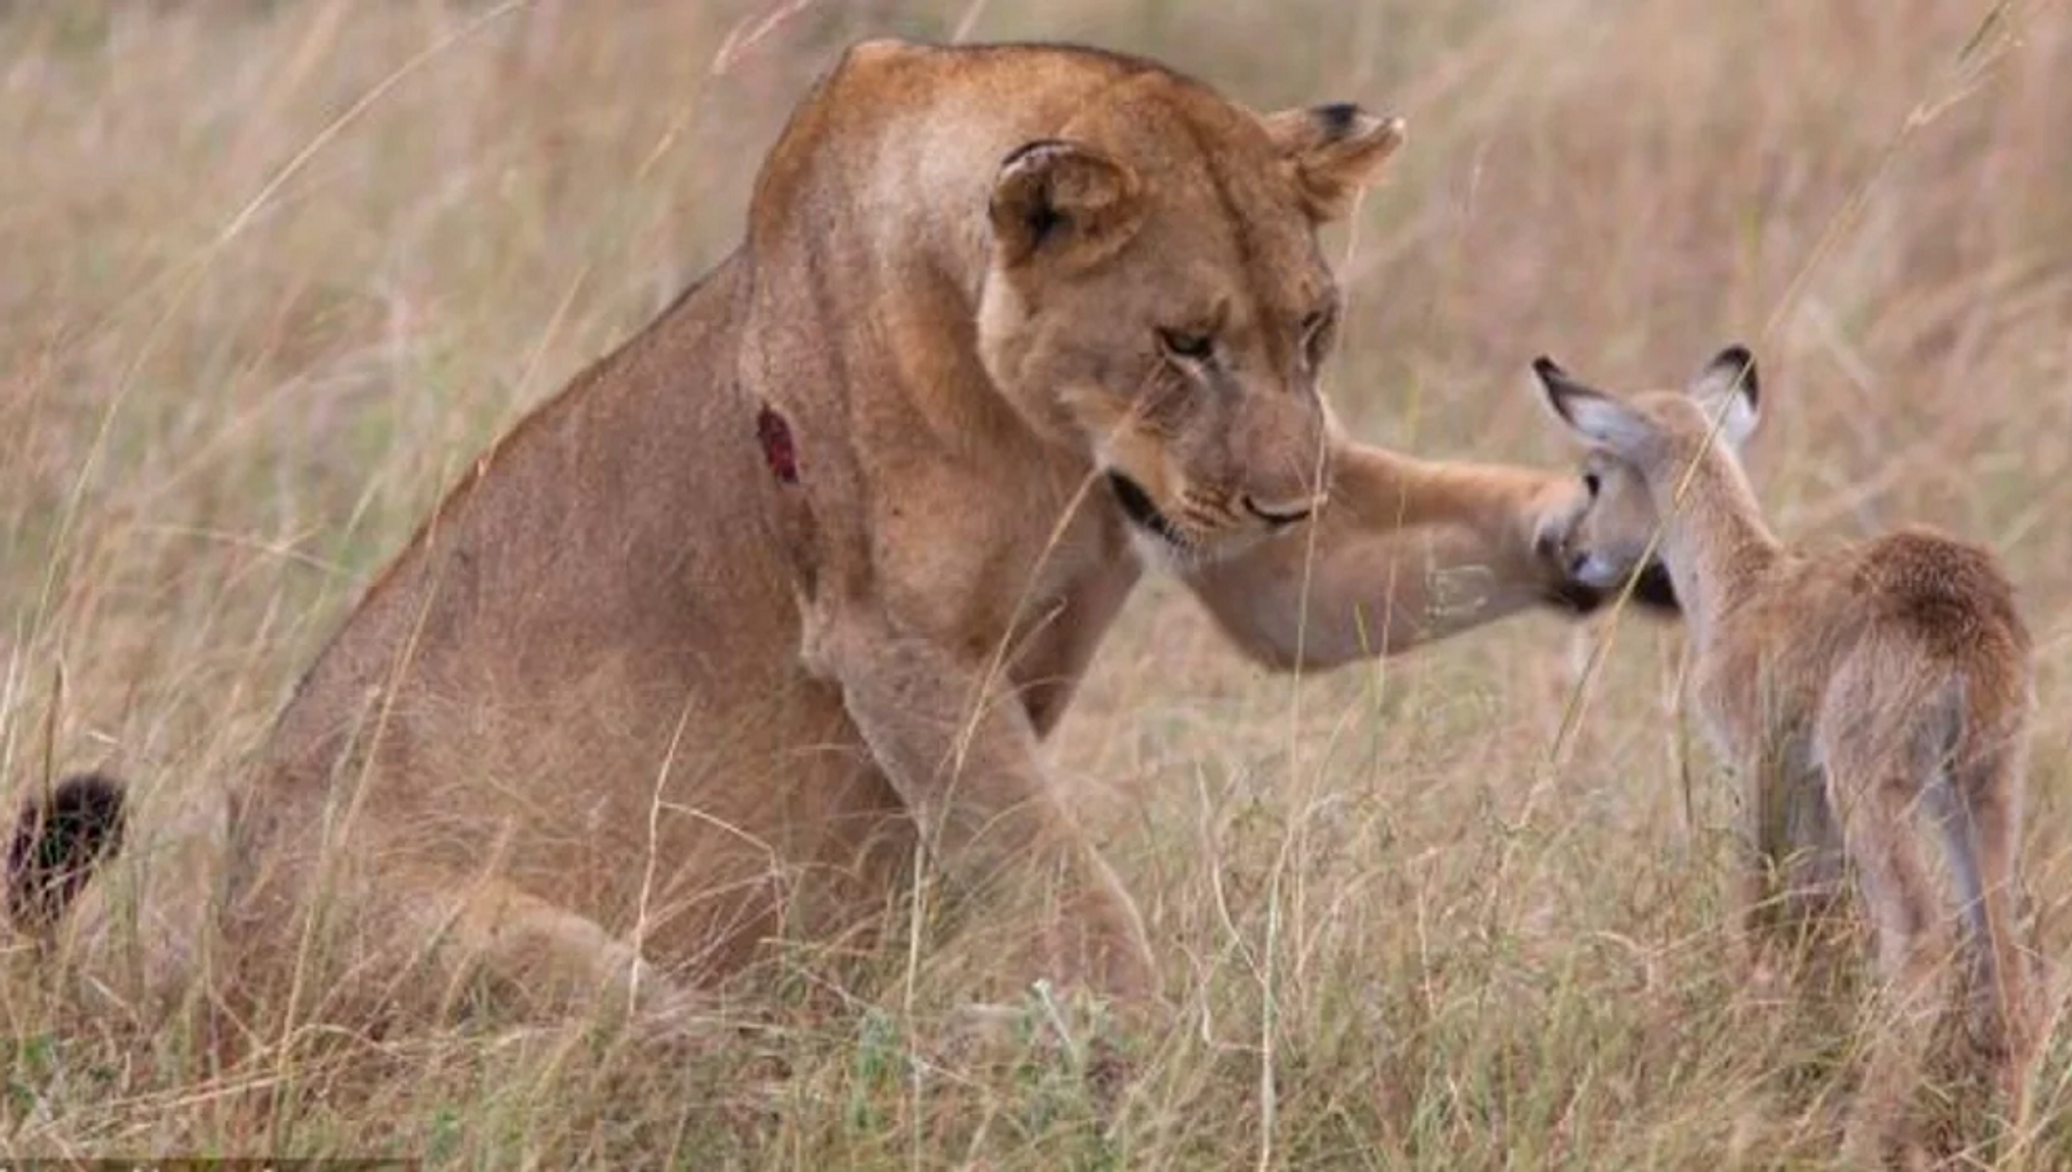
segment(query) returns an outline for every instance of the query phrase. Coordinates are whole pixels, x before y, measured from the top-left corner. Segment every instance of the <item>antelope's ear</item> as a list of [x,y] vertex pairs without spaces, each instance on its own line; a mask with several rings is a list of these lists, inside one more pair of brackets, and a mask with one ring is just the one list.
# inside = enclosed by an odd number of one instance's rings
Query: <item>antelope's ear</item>
[[1593,446],[1603,448],[1622,460],[1635,461],[1653,436],[1654,427],[1645,417],[1620,401],[1577,380],[1550,358],[1543,355],[1535,359],[1532,365],[1542,402],[1559,422]]
[[1037,140],[1017,148],[1002,161],[989,202],[989,216],[1001,264],[1012,268],[1040,255],[1086,264],[1113,251],[1132,235],[1141,219],[1140,180],[1128,166],[1091,147],[1061,140]]
[[1754,358],[1747,347],[1737,344],[1720,350],[1690,381],[1686,392],[1701,404],[1709,417],[1719,420],[1719,436],[1737,453],[1760,423],[1759,384]]
[[1284,110],[1263,117],[1263,124],[1293,177],[1307,213],[1319,224],[1342,218],[1350,208],[1354,193],[1374,182],[1383,164],[1405,142],[1406,126],[1402,117],[1370,115],[1352,103],[1337,103]]

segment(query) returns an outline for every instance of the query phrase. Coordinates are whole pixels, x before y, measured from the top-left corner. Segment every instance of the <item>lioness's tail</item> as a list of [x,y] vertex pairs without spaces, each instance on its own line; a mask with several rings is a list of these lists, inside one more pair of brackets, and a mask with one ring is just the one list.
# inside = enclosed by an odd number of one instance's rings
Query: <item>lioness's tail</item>
[[7,912],[14,924],[24,931],[45,932],[56,926],[97,865],[120,847],[125,821],[125,796],[121,783],[100,773],[69,775],[48,791],[33,793],[22,805],[8,850],[5,889]]

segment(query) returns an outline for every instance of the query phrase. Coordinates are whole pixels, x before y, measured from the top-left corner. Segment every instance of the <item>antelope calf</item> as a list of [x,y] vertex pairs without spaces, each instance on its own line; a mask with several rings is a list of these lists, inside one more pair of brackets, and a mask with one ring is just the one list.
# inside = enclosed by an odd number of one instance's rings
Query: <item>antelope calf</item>
[[[1684,390],[1615,397],[1584,385],[1544,356],[1533,364],[1546,405],[1590,447],[1582,473],[1591,499],[1564,552],[1578,581],[1613,589],[1652,552],[1666,568],[1689,627],[1692,701],[1716,748],[1738,771],[1745,786],[1754,852],[1743,894],[1750,959],[1762,967],[1765,937],[1841,890],[1844,862],[1854,872],[1873,926],[1889,1026],[1873,1040],[1862,1087],[1846,1127],[1844,1149],[1867,1163],[1896,1138],[1899,1111],[1918,1078],[1949,961],[1948,928],[1921,851],[1916,816],[1924,810],[1949,864],[1973,1034],[2004,1092],[2018,1093],[2030,1047],[2023,953],[2017,942],[2017,860],[2031,691],[2029,639],[2007,580],[1990,552],[1916,526],[1816,556],[1787,548],[1767,527],[1739,461],[1739,449],[1758,422],[1758,381],[1750,352],[1736,345],[1716,355]],[[1780,906],[1770,891],[1775,876],[1789,889]]]

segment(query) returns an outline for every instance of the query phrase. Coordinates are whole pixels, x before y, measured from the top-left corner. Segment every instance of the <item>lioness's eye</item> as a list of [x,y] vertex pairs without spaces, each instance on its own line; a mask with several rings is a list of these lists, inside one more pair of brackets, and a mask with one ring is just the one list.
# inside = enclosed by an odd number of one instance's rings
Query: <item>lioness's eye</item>
[[1209,358],[1213,348],[1213,339],[1207,334],[1181,330],[1161,329],[1158,333],[1161,346],[1166,352],[1176,357],[1192,361],[1200,361]]
[[1593,500],[1598,496],[1601,488],[1601,480],[1597,472],[1585,472],[1582,477],[1587,496]]

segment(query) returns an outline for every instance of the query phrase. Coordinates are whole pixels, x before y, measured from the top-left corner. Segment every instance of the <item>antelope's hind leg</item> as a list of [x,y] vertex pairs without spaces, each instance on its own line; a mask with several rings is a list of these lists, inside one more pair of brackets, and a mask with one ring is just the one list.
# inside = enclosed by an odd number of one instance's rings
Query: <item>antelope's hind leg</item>
[[1931,878],[1924,862],[1915,824],[1916,803],[1922,788],[1909,755],[1880,752],[1876,741],[1839,744],[1828,756],[1829,799],[1838,819],[1875,935],[1878,981],[1866,1027],[1871,1030],[1863,1079],[1845,1129],[1844,1157],[1850,1166],[1878,1167],[1904,1133],[1907,1109],[1920,1082],[1925,1057],[1942,1000],[1947,954]]
[[1994,1076],[2011,1113],[2018,1113],[2037,1039],[2030,962],[2022,937],[2020,906],[2022,891],[2019,861],[2021,788],[2025,765],[2018,737],[1985,748],[1953,763],[1938,806],[1938,822],[1957,887],[1964,938],[1966,988],[1972,1037],[1994,1069]]
[[1803,977],[1812,953],[1826,951],[1846,922],[1849,909],[1843,835],[1831,801],[1823,771],[1802,748],[1774,764],[1754,760],[1741,766],[1745,789],[1746,844],[1738,891],[1737,948],[1745,984],[1766,996]]

